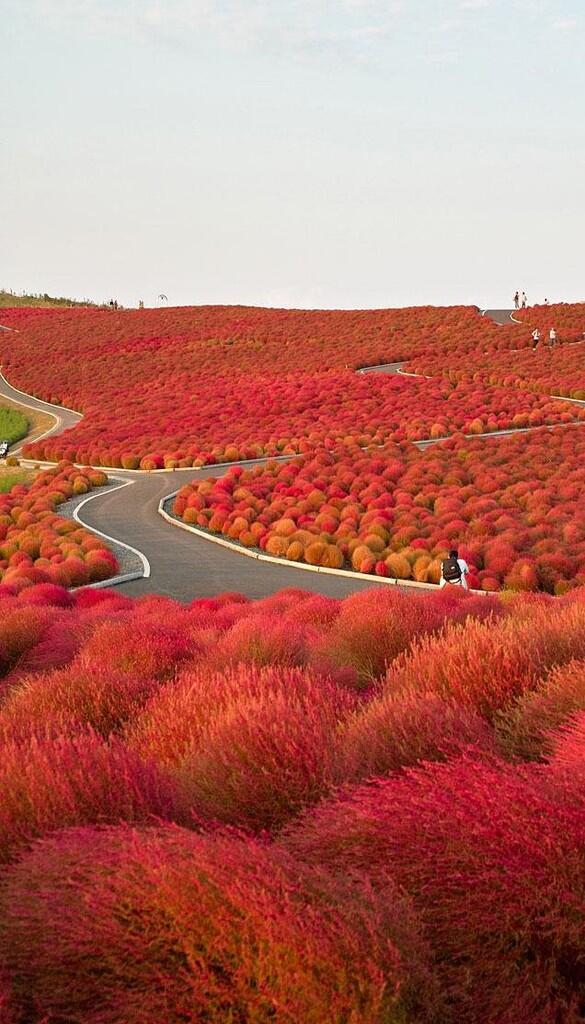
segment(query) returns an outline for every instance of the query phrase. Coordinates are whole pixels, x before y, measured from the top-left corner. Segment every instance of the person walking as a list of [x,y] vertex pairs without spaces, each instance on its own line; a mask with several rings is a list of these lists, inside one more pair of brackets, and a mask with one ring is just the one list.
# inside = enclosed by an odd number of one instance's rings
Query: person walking
[[519,294],[518,290],[517,290],[514,296],[514,303],[515,309],[519,309]]
[[539,344],[541,336],[538,328],[535,328],[532,333],[533,342],[532,349],[534,351],[536,350]]
[[469,589],[466,577],[469,572],[469,567],[465,560],[459,557],[457,549],[451,549],[449,553],[449,557],[442,562],[441,570],[440,589],[447,585],[458,586],[465,590]]
[[557,341],[557,337],[556,330],[552,326],[549,333],[549,343],[551,348],[555,348]]
[[523,290],[522,297],[522,307],[523,309],[527,307],[527,297],[525,292]]

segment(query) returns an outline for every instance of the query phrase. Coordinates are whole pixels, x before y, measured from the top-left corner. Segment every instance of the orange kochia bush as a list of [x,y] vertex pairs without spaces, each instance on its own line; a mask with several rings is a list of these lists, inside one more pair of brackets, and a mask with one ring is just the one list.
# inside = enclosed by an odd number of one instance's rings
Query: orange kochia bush
[[107,483],[107,476],[102,472],[89,467],[79,468],[69,463],[62,463],[57,466],[39,473],[31,485],[17,484],[7,493],[0,496],[0,578],[3,588],[19,589],[37,583],[53,583],[69,587],[107,579],[115,574],[118,568],[117,560],[101,539],[71,520],[58,516],[54,510],[68,500]]
[[173,509],[184,521],[223,535],[248,547],[258,547],[272,555],[332,568],[344,567],[388,577],[438,583],[441,557],[455,543],[471,566],[470,585],[484,589],[541,590],[559,593],[585,578],[585,431],[570,427],[487,441],[471,441],[459,436],[421,451],[407,444],[364,450],[348,443],[285,463],[270,463],[245,470],[236,466],[221,478],[194,481],[179,490]]
[[[533,394],[471,382],[455,386],[447,380],[430,381],[374,375],[357,376],[351,371],[361,366],[445,353],[439,376],[453,352],[479,357],[487,350],[509,349],[516,339],[530,337],[527,327],[499,327],[467,307],[364,311],[294,311],[214,307],[114,312],[93,309],[53,310],[8,310],[2,321],[19,330],[19,346],[7,345],[3,361],[10,379],[21,388],[84,412],[84,421],[58,437],[29,446],[29,454],[52,461],[61,458],[131,469],[188,466],[313,449],[318,443],[327,446],[349,435],[362,443],[444,436],[457,430],[479,434],[507,427],[567,421],[581,417],[583,410]],[[40,343],[51,358],[51,383],[36,358]]]

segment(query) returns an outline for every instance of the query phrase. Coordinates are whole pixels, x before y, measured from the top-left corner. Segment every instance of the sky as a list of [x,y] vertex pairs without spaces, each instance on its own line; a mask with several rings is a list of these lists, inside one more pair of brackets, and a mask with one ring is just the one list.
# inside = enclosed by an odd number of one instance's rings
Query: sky
[[585,300],[585,6],[582,0],[0,0],[3,39],[0,71],[0,287],[151,306],[166,294],[170,305],[220,303],[312,308],[360,308],[462,303],[506,308],[516,288],[526,291],[529,302]]

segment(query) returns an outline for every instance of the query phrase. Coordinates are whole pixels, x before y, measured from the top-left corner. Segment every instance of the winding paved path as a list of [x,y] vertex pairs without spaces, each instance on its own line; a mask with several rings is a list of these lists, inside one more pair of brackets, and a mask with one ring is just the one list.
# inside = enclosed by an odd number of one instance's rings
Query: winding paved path
[[[296,568],[286,561],[276,565],[237,555],[232,551],[169,525],[157,514],[160,500],[191,480],[224,475],[226,466],[209,466],[202,469],[151,473],[132,473],[117,469],[109,472],[111,477],[132,482],[130,486],[107,492],[98,492],[84,506],[80,520],[85,525],[140,550],[147,558],[151,568],[150,577],[120,584],[118,590],[136,596],[154,592],[185,601],[201,596],[211,596],[223,591],[235,590],[253,598],[264,597],[280,589],[295,587],[334,597],[342,597],[377,586],[388,586],[372,577],[360,579],[323,575]],[[14,388],[0,375],[0,394],[27,407],[49,413],[55,417],[55,425],[46,434],[57,433],[78,423],[82,415],[27,396]],[[401,362],[365,368],[359,372],[398,373]],[[484,312],[497,323],[509,323],[511,310]],[[248,466],[269,460],[260,459],[242,464]],[[417,443],[422,449],[435,441]],[[495,433],[477,436],[493,437]]]

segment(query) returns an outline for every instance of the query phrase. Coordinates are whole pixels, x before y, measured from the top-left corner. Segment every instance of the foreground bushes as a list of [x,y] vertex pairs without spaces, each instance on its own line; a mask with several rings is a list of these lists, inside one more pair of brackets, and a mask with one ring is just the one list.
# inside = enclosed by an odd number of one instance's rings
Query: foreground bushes
[[584,942],[585,739],[582,679],[585,601],[580,590],[556,600],[540,594],[477,598],[455,590],[412,599],[398,591],[368,592],[338,601],[290,589],[255,602],[234,593],[181,605],[156,595],[133,601],[110,591],[75,591],[46,584],[3,596],[0,652],[0,1024],[46,1024],[63,1020],[97,1024],[149,1024],[212,1021],[375,1024],[581,1024],[585,985],[581,959]]
[[496,1024],[553,1024],[556,1020],[574,1024],[581,1020],[585,983],[582,968],[582,952],[585,939],[585,870],[582,853],[585,836],[585,807],[565,806],[545,793],[538,769],[524,772],[497,762],[491,764],[465,758],[446,765],[431,766],[357,790],[344,799],[324,805],[292,827],[283,839],[284,847],[301,860],[320,864],[343,876],[349,870],[364,870],[383,884],[388,873],[411,894],[426,926],[443,983],[461,1019]]
[[337,746],[337,728],[356,704],[351,694],[326,679],[305,671],[269,667],[261,670],[242,666],[219,675],[205,670],[184,673],[153,698],[131,727],[128,744],[168,768],[195,815],[255,829],[274,829],[307,805],[316,802],[333,784]]
[[338,883],[325,873],[302,867],[283,854],[243,839],[218,836],[200,837],[180,829],[159,828],[140,833],[121,827],[104,831],[75,830],[41,844],[6,875],[1,903],[0,956],[8,965],[19,1004],[55,1019],[66,1018],[104,1024],[139,1021],[143,1024],[240,1021],[322,1024],[345,1024],[349,1019],[369,1024],[400,1024],[404,1021],[439,1021],[437,997],[415,921],[406,900],[389,886],[382,905],[365,886]]
[[120,743],[112,740],[107,745],[92,733],[70,739],[50,739],[4,744],[0,751],[0,861],[6,861],[31,839],[62,826],[87,822],[145,821],[160,817],[173,819],[179,812],[179,803],[174,787],[151,765],[135,756]]

